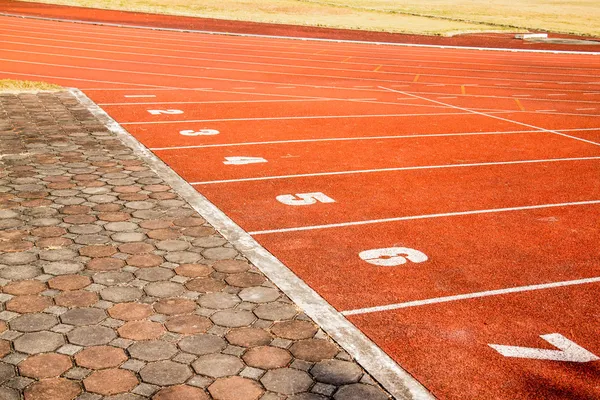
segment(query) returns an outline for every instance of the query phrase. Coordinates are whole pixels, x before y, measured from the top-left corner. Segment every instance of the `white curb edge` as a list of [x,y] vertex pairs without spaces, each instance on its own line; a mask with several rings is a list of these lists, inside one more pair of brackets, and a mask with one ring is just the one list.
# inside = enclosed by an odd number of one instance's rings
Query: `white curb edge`
[[245,256],[345,350],[376,380],[396,399],[411,400],[432,400],[436,398],[417,381],[303,281],[207,199],[198,192],[131,135],[79,89],[72,88],[68,91],[125,144],[132,149],[148,163],[150,167],[199,213]]

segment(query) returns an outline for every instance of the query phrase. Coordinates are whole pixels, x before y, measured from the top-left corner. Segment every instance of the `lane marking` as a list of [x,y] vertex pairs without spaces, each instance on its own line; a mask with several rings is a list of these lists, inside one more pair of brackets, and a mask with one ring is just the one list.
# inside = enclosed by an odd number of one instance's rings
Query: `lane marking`
[[373,249],[363,251],[359,253],[359,257],[364,261],[373,265],[387,267],[392,267],[402,265],[410,261],[414,263],[422,263],[427,261],[428,257],[422,252],[414,249],[403,247],[393,247],[389,248]]
[[521,111],[525,111],[525,107],[522,105],[521,101],[517,98],[515,98],[514,101],[515,101],[517,105],[520,110]]
[[490,113],[485,113],[461,107],[456,106],[424,97],[405,92],[387,88],[380,86],[382,89],[414,97],[420,99],[447,106],[451,108],[469,112],[475,114],[489,117],[495,119],[516,124],[519,125],[562,136],[570,138],[579,141],[591,144],[596,146],[600,146],[600,143],[595,142],[590,140],[584,139],[569,135],[553,130],[547,129],[533,125],[497,116]]
[[580,108],[576,109],[576,111],[592,111],[597,109],[595,108]]
[[[236,146],[260,145],[281,144],[318,142],[337,141],[348,141],[373,140],[422,138],[433,137],[473,136],[488,135],[516,134],[533,133],[540,133],[536,130],[523,130],[521,131],[504,131],[482,132],[449,133],[431,134],[414,134],[387,136],[355,137],[329,138],[303,139],[273,141],[251,142],[227,143],[218,144],[194,145],[164,147],[157,147],[149,148],[153,151],[162,151],[201,148],[225,147]],[[596,130],[600,128],[590,128],[586,130]]]
[[[157,95],[148,94],[146,95],[124,95],[125,98],[155,98],[156,96]],[[130,104],[128,103],[121,103],[124,104]],[[149,104],[151,103],[147,103],[145,104]]]
[[353,57],[351,56],[348,57],[341,61],[343,63],[348,61]]
[[[469,113],[450,112],[446,113],[433,113],[411,114],[362,114],[358,115],[318,116],[295,116],[273,117],[261,117],[239,118],[212,119],[198,120],[157,121],[122,122],[121,125],[135,125],[158,124],[186,123],[207,122],[220,122],[243,121],[259,121],[282,120],[324,119],[365,118],[403,117],[428,116],[453,115],[468,115]],[[512,111],[502,111],[494,113],[510,114],[514,112]]]
[[401,309],[449,302],[509,294],[556,288],[595,283],[600,283],[600,277],[589,278],[532,285],[493,290],[441,297],[392,304],[380,306],[342,311],[341,313],[346,316],[363,314]]
[[280,289],[343,348],[393,396],[399,399],[406,398],[407,391],[413,400],[435,400],[423,386],[401,367],[317,293],[249,235],[212,203],[199,193],[184,180],[132,136],[99,107],[80,91],[74,88],[69,91],[121,140],[149,163],[151,168],[216,229],[226,239]]
[[375,68],[373,72],[375,72],[379,71],[382,67],[382,65],[379,65],[379,66]]
[[415,75],[415,76],[413,80],[413,82],[418,82],[420,75],[419,74]]
[[347,99],[325,98],[301,98],[299,99],[272,99],[250,100],[223,100],[201,101],[169,101],[147,102],[135,102],[113,103],[98,103],[99,106],[128,106],[151,105],[155,105],[186,104],[221,104],[254,103],[274,103],[281,102],[279,103],[294,102],[309,102],[332,101],[351,101],[356,100],[361,101],[366,100],[361,98],[355,99]]
[[356,174],[402,171],[424,170],[429,169],[461,168],[478,167],[505,165],[511,165],[558,162],[573,161],[577,161],[600,160],[600,156],[592,157],[563,158],[553,159],[542,159],[526,160],[476,163],[432,165],[386,168],[375,169],[355,170],[327,172],[287,175],[279,175],[258,177],[208,181],[194,182],[189,183],[192,185],[204,185],[255,181],[274,180],[309,177],[330,176]]
[[591,201],[586,201],[548,204],[491,209],[484,209],[467,211],[420,215],[400,217],[396,217],[379,219],[347,222],[308,226],[257,231],[249,232],[250,235],[255,236],[267,234],[293,232],[335,228],[364,225],[404,221],[438,218],[442,218],[458,216],[496,213],[518,211],[563,207],[571,206],[592,205],[600,204],[600,200],[593,200]]
[[461,85],[461,93],[462,95],[466,95],[466,87],[463,85]]
[[335,200],[321,192],[315,192],[311,193],[300,193],[293,195],[289,194],[281,195],[276,196],[276,200],[281,203],[286,205],[293,206],[298,206],[313,205],[317,203],[335,203]]
[[492,344],[487,344],[498,352],[502,355],[506,357],[525,358],[529,359],[584,363],[600,360],[600,358],[594,354],[558,333],[554,333],[540,336],[540,337],[560,350],[552,350],[548,349]]

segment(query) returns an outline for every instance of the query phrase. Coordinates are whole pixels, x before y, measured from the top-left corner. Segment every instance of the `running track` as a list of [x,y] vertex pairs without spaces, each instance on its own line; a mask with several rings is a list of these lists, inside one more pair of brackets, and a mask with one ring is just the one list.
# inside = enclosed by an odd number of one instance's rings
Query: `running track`
[[600,276],[600,55],[518,53],[319,42],[152,31],[0,17],[0,77],[48,81],[80,88],[130,132],[304,280],[440,399],[596,399],[600,397],[600,306],[598,300]]

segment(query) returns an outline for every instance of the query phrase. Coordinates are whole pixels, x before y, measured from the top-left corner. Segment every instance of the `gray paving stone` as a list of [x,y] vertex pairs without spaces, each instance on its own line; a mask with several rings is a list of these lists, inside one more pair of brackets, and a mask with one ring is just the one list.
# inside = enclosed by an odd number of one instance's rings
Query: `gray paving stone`
[[259,318],[272,321],[290,320],[295,316],[298,311],[294,305],[277,302],[272,302],[274,303],[263,304],[254,309],[254,312]]
[[55,350],[65,343],[62,335],[57,333],[46,331],[40,331],[42,332],[27,333],[21,336],[14,341],[14,346],[15,350],[23,353],[32,354],[51,352]]
[[238,253],[235,249],[223,247],[216,247],[210,248],[202,252],[202,254],[205,258],[213,260],[221,260],[232,259],[238,255]]
[[94,346],[107,344],[117,336],[114,330],[103,326],[82,326],[74,329],[67,334],[67,337],[70,343],[83,346]]
[[197,253],[186,251],[178,251],[174,252],[170,252],[165,255],[165,259],[170,262],[181,264],[191,264],[195,263],[201,259],[201,256]]
[[108,243],[110,240],[110,238],[106,236],[102,235],[78,235],[73,239],[75,243],[85,245],[95,245]]
[[280,293],[277,289],[269,288],[261,286],[245,288],[240,291],[238,295],[241,299],[247,302],[258,303],[265,303],[272,302],[276,300],[280,297]]
[[58,319],[54,316],[49,314],[39,313],[35,313],[31,314],[27,314],[23,315],[11,320],[9,323],[10,328],[17,331],[24,332],[36,332],[46,330],[48,330],[58,324]]
[[137,242],[141,242],[145,240],[146,239],[146,235],[142,233],[136,232],[121,232],[111,235],[112,239],[118,242],[127,243]]
[[135,301],[139,299],[143,296],[143,291],[137,288],[133,287],[126,287],[114,286],[116,287],[111,287],[101,290],[100,295],[103,300],[110,301],[116,303],[122,303]]
[[213,309],[226,309],[235,307],[241,300],[235,295],[227,293],[221,292],[215,292],[213,293],[208,293],[203,295],[199,298],[198,303],[203,307]]
[[138,227],[138,225],[134,223],[130,222],[111,222],[104,225],[103,228],[108,231],[119,232],[128,232],[135,231]]
[[14,366],[11,365],[6,363],[0,362],[0,384],[3,384],[10,379],[16,376],[15,370]]
[[244,365],[238,357],[224,354],[207,354],[199,357],[192,365],[196,373],[214,378],[217,378],[226,376],[235,375],[243,369]]
[[13,265],[18,265],[29,264],[37,260],[36,254],[28,252],[22,252],[18,253],[7,253],[0,255],[0,264]]
[[161,298],[176,297],[182,294],[185,290],[183,285],[177,283],[171,282],[153,282],[144,286],[144,291],[150,296]]
[[60,249],[56,249],[39,251],[39,255],[40,259],[50,261],[63,261],[72,259],[79,255],[75,251],[65,248]]
[[375,400],[389,400],[388,396],[382,391],[376,387],[357,383],[341,387],[335,394],[333,398],[336,400],[362,400],[366,399]]
[[163,386],[181,384],[183,383],[192,376],[192,372],[188,366],[171,361],[160,361],[147,364],[139,373],[143,381],[147,383]]
[[155,340],[151,341],[143,341],[134,343],[128,350],[132,357],[146,361],[156,361],[169,359],[175,355],[178,350],[175,344],[159,340]]
[[311,374],[317,381],[337,386],[354,383],[358,382],[362,376],[362,369],[355,364],[350,362],[338,360],[325,360],[316,364],[310,371]]
[[178,251],[182,251],[186,250],[191,246],[188,242],[180,240],[163,240],[165,241],[160,241],[156,243],[156,247],[161,250],[173,252]]
[[44,273],[54,275],[63,275],[74,274],[84,269],[84,265],[74,262],[59,261],[57,262],[53,262],[45,264],[43,268]]
[[42,271],[39,267],[32,265],[17,265],[13,266],[8,266],[0,269],[0,277],[5,279],[12,280],[25,280],[34,278],[40,275]]
[[[313,382],[309,375],[305,372],[289,368],[279,368],[281,369],[270,370],[259,380],[267,390],[278,393],[289,395],[306,391],[309,389]],[[367,399],[370,397],[363,397],[362,400]]]
[[19,392],[15,389],[13,389],[5,387],[0,387],[0,399],[5,400],[20,400],[20,396]]
[[75,308],[66,312],[59,317],[63,323],[78,326],[90,325],[97,324],[106,319],[107,317],[106,313],[102,310],[97,308]]
[[225,340],[221,337],[209,334],[198,334],[200,335],[188,336],[181,340],[178,344],[179,348],[184,351],[190,353],[197,355],[203,355],[222,351],[227,345]]
[[235,328],[239,327],[248,326],[252,324],[257,318],[249,311],[228,310],[223,311],[219,311],[211,315],[211,319],[215,324],[226,327]]
[[109,286],[117,285],[126,283],[131,281],[134,279],[134,275],[132,273],[121,271],[112,271],[108,272],[105,272],[94,274],[92,278],[94,282],[102,285]]

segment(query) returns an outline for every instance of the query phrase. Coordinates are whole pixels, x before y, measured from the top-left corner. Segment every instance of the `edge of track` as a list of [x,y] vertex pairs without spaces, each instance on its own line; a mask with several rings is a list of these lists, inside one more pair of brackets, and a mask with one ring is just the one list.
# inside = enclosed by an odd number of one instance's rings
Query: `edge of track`
[[524,49],[464,46],[403,43],[352,40],[344,39],[334,39],[272,35],[266,35],[245,33],[225,32],[204,30],[184,29],[148,26],[140,25],[111,23],[98,21],[89,21],[73,19],[55,18],[38,16],[7,13],[0,12],[0,16],[49,21],[60,22],[66,22],[82,24],[125,28],[140,29],[171,32],[194,33],[217,35],[248,37],[308,41],[338,43],[366,44],[392,46],[449,49],[475,50],[484,51],[496,51],[520,53],[564,54],[585,55],[600,56],[600,51],[595,52],[560,50]]
[[69,92],[113,133],[147,162],[154,172],[163,179],[246,257],[255,265],[346,351],[376,380],[395,398],[410,400],[431,400],[436,399],[427,389],[394,361],[373,342],[281,262],[258,243],[246,232],[143,145],[81,91],[70,87]]

